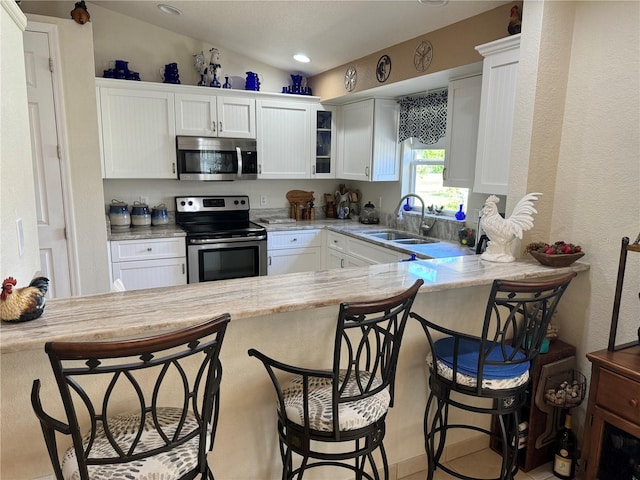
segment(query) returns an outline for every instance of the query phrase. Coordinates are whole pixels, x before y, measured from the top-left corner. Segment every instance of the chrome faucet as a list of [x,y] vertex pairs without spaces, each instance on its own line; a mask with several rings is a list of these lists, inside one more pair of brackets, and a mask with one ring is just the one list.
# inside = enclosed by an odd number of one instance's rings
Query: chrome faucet
[[433,225],[430,226],[425,223],[425,204],[422,198],[418,194],[410,193],[403,196],[400,200],[395,210],[396,218],[399,218],[400,214],[399,211],[403,203],[406,199],[410,197],[414,197],[419,200],[422,206],[421,220],[420,222],[419,233],[426,236],[428,232]]

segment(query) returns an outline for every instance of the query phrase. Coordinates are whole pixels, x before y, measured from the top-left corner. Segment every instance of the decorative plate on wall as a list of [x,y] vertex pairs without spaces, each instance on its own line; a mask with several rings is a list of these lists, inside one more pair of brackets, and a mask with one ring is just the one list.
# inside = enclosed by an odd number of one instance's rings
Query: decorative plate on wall
[[414,65],[417,71],[423,72],[428,68],[432,60],[433,56],[433,48],[430,42],[425,40],[420,43],[416,48],[414,55]]
[[357,72],[354,66],[349,66],[346,71],[344,77],[344,85],[346,90],[350,92],[354,89],[357,83]]
[[378,81],[382,83],[386,81],[390,75],[391,67],[391,61],[389,55],[383,55],[378,61],[376,69],[376,76]]

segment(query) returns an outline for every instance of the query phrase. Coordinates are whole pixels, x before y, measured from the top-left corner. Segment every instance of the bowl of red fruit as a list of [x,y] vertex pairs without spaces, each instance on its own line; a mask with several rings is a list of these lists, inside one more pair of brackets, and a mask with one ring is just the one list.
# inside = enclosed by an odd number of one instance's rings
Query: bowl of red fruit
[[527,252],[543,265],[553,267],[567,267],[583,256],[585,255],[580,246],[562,241],[558,241],[553,244],[539,243],[534,243],[527,246]]

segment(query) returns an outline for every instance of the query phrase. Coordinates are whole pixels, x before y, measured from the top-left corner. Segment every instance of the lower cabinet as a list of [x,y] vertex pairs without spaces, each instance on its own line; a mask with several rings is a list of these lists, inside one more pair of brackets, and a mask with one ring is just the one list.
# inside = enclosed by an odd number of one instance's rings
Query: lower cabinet
[[402,258],[407,256],[386,248],[377,246],[365,241],[356,239],[347,235],[329,231],[327,239],[327,268],[347,268],[398,262]]
[[171,238],[110,241],[112,269],[112,278],[121,280],[127,290],[133,290],[149,288],[182,285],[187,284],[186,267],[186,254],[185,239],[181,237]]
[[268,275],[316,271],[322,269],[322,230],[318,229],[312,230],[303,230],[272,232],[268,233],[267,240],[268,264],[267,271]]

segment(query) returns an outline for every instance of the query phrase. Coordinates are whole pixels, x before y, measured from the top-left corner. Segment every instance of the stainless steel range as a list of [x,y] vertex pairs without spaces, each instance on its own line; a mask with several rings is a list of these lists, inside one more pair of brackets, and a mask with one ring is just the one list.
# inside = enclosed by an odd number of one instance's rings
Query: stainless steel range
[[265,228],[249,221],[249,197],[244,195],[208,196],[176,197],[176,223],[187,232],[187,249],[188,283],[193,283],[263,275],[267,274],[267,234]]

